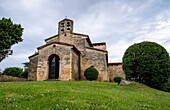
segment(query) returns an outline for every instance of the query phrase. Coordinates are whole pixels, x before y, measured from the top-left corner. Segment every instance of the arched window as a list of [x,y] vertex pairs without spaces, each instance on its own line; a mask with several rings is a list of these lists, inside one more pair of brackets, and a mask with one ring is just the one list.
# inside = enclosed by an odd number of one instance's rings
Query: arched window
[[67,30],[70,30],[71,29],[71,25],[70,22],[67,22]]
[[49,79],[58,79],[59,77],[59,64],[60,66],[59,61],[60,60],[58,55],[51,55],[49,58]]
[[61,23],[61,31],[64,31],[64,23]]

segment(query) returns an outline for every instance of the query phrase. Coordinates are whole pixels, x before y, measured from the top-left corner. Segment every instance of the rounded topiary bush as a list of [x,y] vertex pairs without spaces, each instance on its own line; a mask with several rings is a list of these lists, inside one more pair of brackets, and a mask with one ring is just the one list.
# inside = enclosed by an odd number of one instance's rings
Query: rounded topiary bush
[[124,53],[122,66],[124,71],[126,75],[126,79],[129,80],[131,80],[142,83],[154,88],[158,89],[162,89],[165,83],[168,81],[169,77],[170,69],[169,70],[170,64],[169,59],[169,55],[165,48],[158,44],[153,42],[142,42],[133,45],[128,48],[125,53]]
[[118,86],[123,78],[119,76],[115,77],[114,77],[113,81],[114,79],[114,82],[118,83]]
[[96,80],[98,77],[98,73],[97,69],[94,68],[94,66],[92,66],[88,68],[84,71],[84,77],[85,75],[86,79],[92,81],[92,80]]

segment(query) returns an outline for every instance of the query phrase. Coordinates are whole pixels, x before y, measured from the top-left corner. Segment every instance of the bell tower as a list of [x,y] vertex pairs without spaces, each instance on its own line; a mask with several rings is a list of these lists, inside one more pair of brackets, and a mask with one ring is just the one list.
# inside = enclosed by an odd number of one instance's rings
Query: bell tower
[[73,33],[73,20],[71,20],[66,18],[62,20],[58,23],[58,34],[61,35],[67,36],[67,34],[69,34]]

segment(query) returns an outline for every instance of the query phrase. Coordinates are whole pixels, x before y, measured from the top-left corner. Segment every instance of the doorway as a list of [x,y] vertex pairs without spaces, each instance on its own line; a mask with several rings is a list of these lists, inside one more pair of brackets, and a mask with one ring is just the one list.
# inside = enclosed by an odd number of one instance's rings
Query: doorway
[[60,59],[58,55],[53,54],[53,56],[52,54],[49,58],[49,79],[58,79],[59,77],[59,65],[60,65],[59,61]]

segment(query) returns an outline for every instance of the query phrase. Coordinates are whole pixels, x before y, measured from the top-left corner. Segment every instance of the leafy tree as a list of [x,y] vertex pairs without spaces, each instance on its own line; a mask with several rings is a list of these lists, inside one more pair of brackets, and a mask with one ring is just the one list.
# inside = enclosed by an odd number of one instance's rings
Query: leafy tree
[[22,63],[24,66],[23,73],[22,71],[21,77],[26,78],[28,78],[28,72],[29,62]]
[[169,56],[165,48],[158,44],[153,42],[142,42],[133,45],[128,48],[124,54],[123,59],[123,69],[125,73],[128,80],[134,80],[134,81],[142,83],[154,88],[158,89],[162,89],[163,88],[165,83],[168,82],[170,70],[169,67],[170,67]]
[[3,72],[4,75],[8,75],[17,77],[21,77],[21,75],[23,72],[21,68],[15,67],[8,67],[10,68],[6,68]]
[[170,77],[169,80],[166,84],[165,82],[165,85],[163,89],[164,91],[169,92],[170,92]]
[[9,19],[5,18],[1,18],[3,19],[0,19],[0,62],[11,53],[10,48],[11,50],[11,46],[17,43],[22,41],[21,35],[22,36],[23,29],[20,24],[15,24],[11,21],[10,17]]
[[88,68],[84,71],[84,77],[85,75],[86,79],[91,80],[89,81],[96,80],[98,77],[98,73],[97,69],[94,68],[94,66],[92,66]]
[[24,68],[24,69],[20,75],[20,77],[24,78],[28,78],[28,68]]
[[22,63],[26,69],[27,68],[29,67],[29,62],[24,62],[26,63]]

